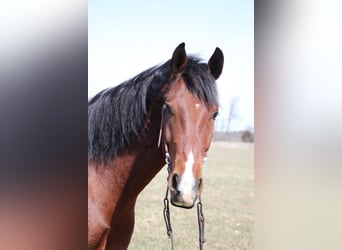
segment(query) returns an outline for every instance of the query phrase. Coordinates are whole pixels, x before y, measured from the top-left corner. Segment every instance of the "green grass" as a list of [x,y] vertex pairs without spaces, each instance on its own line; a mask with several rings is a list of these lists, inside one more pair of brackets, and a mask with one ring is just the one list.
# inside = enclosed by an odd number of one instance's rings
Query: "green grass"
[[[206,242],[203,247],[207,249],[253,249],[253,201],[254,171],[253,167],[254,159],[254,144],[216,142],[212,144],[208,157],[207,166],[203,169],[204,185],[204,191],[202,195],[203,211],[205,218],[205,234]],[[129,248],[130,250],[139,249],[170,249],[170,240],[168,239],[162,213],[163,209],[163,200],[166,189],[166,182],[167,172],[165,167],[152,181],[139,196],[136,207],[135,229]],[[196,207],[190,210],[178,208],[170,205],[171,220],[175,245],[175,249],[199,249],[197,215]]]

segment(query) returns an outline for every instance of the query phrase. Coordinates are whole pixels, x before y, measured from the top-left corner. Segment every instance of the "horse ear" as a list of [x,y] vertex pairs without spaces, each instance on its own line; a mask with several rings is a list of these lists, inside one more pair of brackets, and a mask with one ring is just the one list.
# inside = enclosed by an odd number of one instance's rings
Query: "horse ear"
[[187,63],[187,56],[185,50],[185,44],[184,42],[180,44],[179,44],[175,50],[174,50],[171,61],[171,71],[173,75],[175,75],[181,72],[183,72]]
[[218,79],[222,72],[224,61],[224,56],[222,51],[217,47],[214,52],[214,53],[211,57],[208,62],[208,67],[209,71],[214,78],[217,79]]

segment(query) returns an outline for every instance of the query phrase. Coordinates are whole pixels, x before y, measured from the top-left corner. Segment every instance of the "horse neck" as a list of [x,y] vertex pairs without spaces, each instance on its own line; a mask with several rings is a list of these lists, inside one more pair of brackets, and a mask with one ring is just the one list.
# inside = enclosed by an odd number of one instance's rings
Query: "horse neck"
[[[119,161],[124,164],[126,169],[120,169],[126,172],[125,190],[124,188],[125,195],[132,196],[132,198],[136,197],[161,169],[165,164],[163,152],[160,146],[158,148],[158,140],[161,121],[161,111],[157,108],[151,108],[148,113],[149,120],[148,128],[142,138],[138,139],[129,147],[125,156],[120,157],[114,161]],[[115,169],[119,168],[120,163],[117,163]]]

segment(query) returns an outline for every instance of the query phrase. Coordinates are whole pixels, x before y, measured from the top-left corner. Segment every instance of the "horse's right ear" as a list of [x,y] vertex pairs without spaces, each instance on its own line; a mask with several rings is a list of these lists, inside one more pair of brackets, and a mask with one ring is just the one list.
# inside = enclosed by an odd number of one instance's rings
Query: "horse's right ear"
[[179,44],[175,50],[174,50],[171,61],[171,69],[172,75],[176,75],[179,73],[183,72],[187,63],[187,56],[185,50],[185,44],[184,42],[180,44]]

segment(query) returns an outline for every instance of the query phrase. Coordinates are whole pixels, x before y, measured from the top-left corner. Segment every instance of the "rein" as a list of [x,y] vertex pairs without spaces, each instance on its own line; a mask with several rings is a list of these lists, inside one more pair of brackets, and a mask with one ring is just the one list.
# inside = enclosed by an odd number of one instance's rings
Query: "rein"
[[[165,195],[164,200],[163,199],[164,205],[163,214],[166,227],[167,234],[170,240],[171,244],[171,249],[174,250],[174,246],[173,235],[170,217],[169,199],[168,198],[169,189],[167,186]],[[199,242],[200,250],[203,250],[203,245],[206,241],[204,237],[204,215],[202,209],[201,195],[198,196],[197,208],[197,212],[199,231]],[[169,175],[172,169],[172,165],[170,155],[168,149],[168,147],[166,143],[164,143],[165,149],[165,161],[167,165],[168,176]],[[165,112],[162,112],[161,123],[159,134],[158,143],[158,147],[160,147],[162,134],[163,122],[163,113]],[[205,166],[207,157],[205,157],[202,164],[202,168]]]

